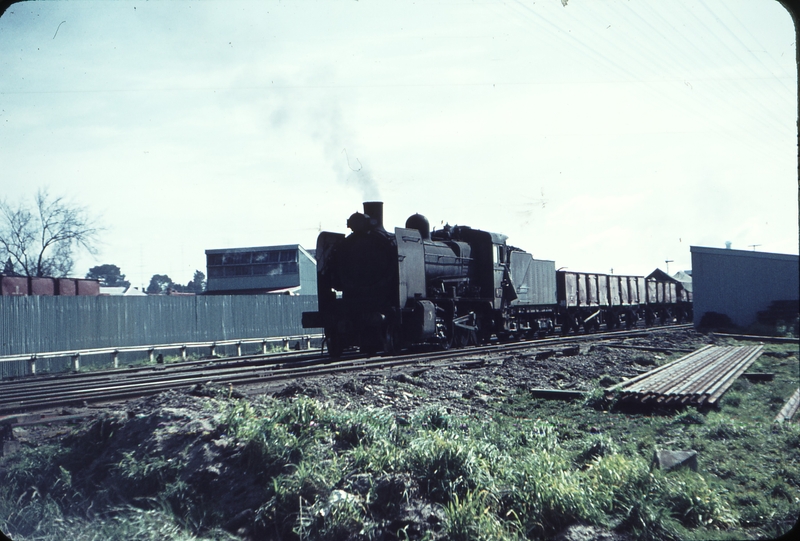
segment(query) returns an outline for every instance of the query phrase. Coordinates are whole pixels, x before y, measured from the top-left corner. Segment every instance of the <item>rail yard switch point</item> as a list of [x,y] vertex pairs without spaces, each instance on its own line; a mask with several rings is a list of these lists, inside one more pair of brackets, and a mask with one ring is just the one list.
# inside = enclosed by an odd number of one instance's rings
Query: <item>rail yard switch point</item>
[[698,467],[697,460],[697,451],[693,450],[676,451],[662,450],[655,451],[653,461],[656,467],[665,470],[670,470],[682,467],[687,467],[693,471],[697,471]]

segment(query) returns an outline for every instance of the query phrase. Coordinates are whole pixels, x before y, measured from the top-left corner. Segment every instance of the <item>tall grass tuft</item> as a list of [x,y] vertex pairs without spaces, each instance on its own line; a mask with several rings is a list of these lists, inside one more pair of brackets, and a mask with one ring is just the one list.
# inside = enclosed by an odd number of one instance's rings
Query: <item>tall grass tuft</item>
[[444,508],[445,513],[444,534],[449,541],[500,541],[521,539],[519,530],[515,522],[501,520],[491,509],[496,503],[491,501],[492,495],[485,491],[468,491],[460,498],[457,494]]
[[427,433],[412,441],[406,457],[408,468],[417,479],[423,492],[435,502],[445,503],[454,495],[463,496],[468,491],[476,488],[478,479],[484,466],[472,447],[465,441],[451,439],[440,433]]

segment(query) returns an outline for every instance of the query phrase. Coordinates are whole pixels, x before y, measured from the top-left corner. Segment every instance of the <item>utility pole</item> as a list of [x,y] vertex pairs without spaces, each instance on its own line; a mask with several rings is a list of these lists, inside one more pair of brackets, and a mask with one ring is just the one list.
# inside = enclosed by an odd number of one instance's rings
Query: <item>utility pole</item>
[[670,262],[674,262],[674,260],[665,260],[666,266],[666,271],[669,276],[669,264]]
[[753,245],[748,245],[748,246],[753,248],[753,251],[755,251],[755,248],[762,245],[758,244],[751,244]]

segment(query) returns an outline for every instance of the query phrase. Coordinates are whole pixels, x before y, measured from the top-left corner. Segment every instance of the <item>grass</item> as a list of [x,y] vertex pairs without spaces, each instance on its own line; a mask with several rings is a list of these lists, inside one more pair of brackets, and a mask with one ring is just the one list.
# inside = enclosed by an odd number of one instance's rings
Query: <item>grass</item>
[[[236,451],[229,463],[238,479],[251,478],[259,505],[253,509],[254,539],[330,540],[395,538],[473,540],[538,539],[552,537],[569,525],[580,523],[623,532],[641,539],[775,538],[794,524],[800,512],[800,429],[796,423],[773,424],[775,414],[797,385],[799,368],[796,351],[786,345],[769,345],[752,370],[776,373],[773,382],[737,381],[714,411],[701,412],[693,408],[647,414],[617,413],[598,391],[581,401],[561,402],[536,399],[523,389],[479,415],[454,415],[442,407],[424,408],[407,418],[383,408],[343,409],[306,397],[252,401],[209,398],[215,426],[167,456],[153,452],[149,442],[135,442],[111,457],[101,454],[105,446],[124,437],[125,420],[100,423],[62,448],[42,446],[0,460],[0,530],[14,532],[14,539],[234,539],[221,527],[233,518],[215,513],[192,477],[193,445],[223,438]],[[651,465],[655,449],[693,449],[699,452],[699,470],[660,471]],[[107,457],[103,471],[84,472],[81,463]],[[167,439],[171,432],[153,420],[154,434]],[[430,513],[424,522],[413,522],[408,515]]]

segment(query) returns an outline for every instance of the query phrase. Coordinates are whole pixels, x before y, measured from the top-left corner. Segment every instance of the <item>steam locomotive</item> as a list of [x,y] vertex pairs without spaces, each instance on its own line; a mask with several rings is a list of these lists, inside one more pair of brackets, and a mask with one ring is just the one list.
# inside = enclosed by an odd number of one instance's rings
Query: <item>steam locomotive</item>
[[404,228],[396,228],[392,234],[383,227],[383,202],[364,202],[364,213],[354,212],[346,222],[351,234],[321,232],[316,243],[318,312],[303,312],[302,323],[304,328],[323,328],[329,353],[334,357],[353,346],[370,355],[381,351],[390,355],[413,344],[431,343],[446,348],[485,343],[492,339],[531,338],[559,331],[567,333],[635,325],[642,317],[647,324],[691,318],[691,294],[663,272],[646,277],[609,275],[556,270],[554,261],[534,259],[531,254],[506,243],[507,236],[462,226],[448,226],[432,232],[427,218],[416,213],[408,218]]

